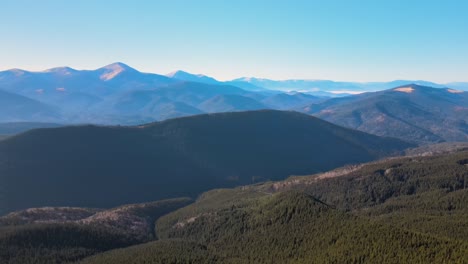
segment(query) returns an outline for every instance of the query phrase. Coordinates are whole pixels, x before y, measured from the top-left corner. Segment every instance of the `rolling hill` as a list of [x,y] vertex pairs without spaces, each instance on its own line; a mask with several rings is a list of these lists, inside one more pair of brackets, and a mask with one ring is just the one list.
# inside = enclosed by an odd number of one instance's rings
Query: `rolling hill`
[[246,186],[233,189],[221,189],[204,193],[195,203],[160,218],[155,226],[160,240],[128,248],[110,251],[84,260],[80,263],[156,263],[179,262],[264,263],[410,263],[463,263],[468,253],[467,212],[467,197],[464,182],[468,176],[465,166],[468,152],[464,151],[441,156],[421,157],[406,157],[386,160],[309,176],[293,177],[284,181]]
[[468,92],[449,89],[443,89],[421,86],[413,84],[382,91],[341,98],[335,98],[319,103],[313,103],[300,109],[301,111],[321,118],[336,124],[356,129],[380,136],[386,136],[400,138],[420,143],[426,143],[448,141],[468,141]]
[[134,127],[113,127],[79,126],[34,130],[0,141],[0,209],[2,213],[24,208],[42,206],[70,206],[107,207],[127,203],[141,202],[173,197],[192,196],[216,187],[226,187],[268,180],[277,180],[292,175],[298,175],[328,170],[342,165],[363,162],[401,151],[412,145],[395,139],[383,138],[352,130],[346,129],[304,114],[270,110],[202,115],[175,119]]
[[[324,262],[391,263],[463,263],[468,250],[466,185],[468,152],[451,148],[450,152],[428,156],[414,156],[391,158],[374,162],[339,168],[332,171],[306,176],[296,176],[280,181],[243,186],[231,189],[216,189],[204,193],[193,203],[184,198],[121,206],[107,210],[86,208],[33,208],[8,214],[0,218],[0,261],[11,263],[45,263],[65,261],[91,264],[98,263],[209,263],[213,262],[232,263],[320,263]],[[154,230],[150,222],[157,221]],[[445,143],[440,146],[445,151]]]

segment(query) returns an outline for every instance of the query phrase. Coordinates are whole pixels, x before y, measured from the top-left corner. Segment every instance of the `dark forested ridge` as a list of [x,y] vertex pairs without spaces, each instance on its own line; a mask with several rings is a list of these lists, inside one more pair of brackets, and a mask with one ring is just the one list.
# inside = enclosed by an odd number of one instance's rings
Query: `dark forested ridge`
[[83,263],[183,263],[192,261],[203,263],[465,263],[468,252],[468,206],[468,197],[464,182],[468,175],[467,162],[468,152],[464,151],[440,156],[399,158],[353,167],[348,167],[322,174],[304,177],[294,177],[284,181],[242,187],[234,189],[214,190],[203,194],[195,203],[159,219],[157,225],[159,241],[120,250],[112,251],[86,259]]
[[[0,142],[2,206],[9,212],[13,206],[28,207],[29,202],[44,205],[110,205],[122,201],[152,200],[170,193],[174,196],[191,195],[218,186],[230,186],[258,181],[273,180],[229,189],[215,189],[201,194],[194,203],[189,197],[102,209],[69,207],[45,207],[13,212],[0,218],[0,263],[126,263],[464,263],[468,252],[468,152],[466,143],[447,143],[406,150],[407,155],[359,164],[393,152],[399,152],[411,145],[398,140],[378,137],[336,126],[309,116],[293,112],[256,111],[194,116],[134,127],[106,127],[84,126],[32,130]],[[316,175],[284,177],[291,174],[299,175],[310,170]]]
[[0,123],[0,135],[12,135],[24,132],[28,130],[40,128],[53,128],[62,126],[62,125],[54,123],[50,123],[30,122],[11,122],[9,123]]
[[173,197],[192,196],[213,188],[233,186],[268,180],[279,180],[291,175],[300,175],[324,171],[348,164],[364,162],[401,151],[412,145],[395,139],[383,138],[340,127],[305,114],[267,110],[246,112],[203,115],[169,120],[136,127],[113,127],[79,126],[34,130],[0,141],[0,212],[4,213],[9,211],[32,207],[47,206],[68,206],[107,207],[122,204],[149,201]]
[[[229,189],[217,189],[202,194],[196,202],[181,208],[188,200],[171,200],[139,205],[124,206],[100,212],[91,212],[87,209],[81,209],[80,214],[105,215],[104,220],[93,223],[80,221],[39,224],[40,221],[57,219],[58,214],[63,217],[65,208],[55,214],[33,209],[10,214],[0,219],[0,243],[3,261],[11,263],[60,263],[74,260],[89,264],[98,263],[284,263],[465,263],[468,252],[468,195],[466,187],[468,176],[468,152],[464,150],[432,156],[410,156],[351,166],[309,176],[295,176],[282,181],[262,183]],[[155,229],[146,232],[155,236],[142,237],[128,231],[133,228],[111,229],[118,224],[104,225],[122,210],[128,215],[143,217],[147,216],[156,221]],[[135,223],[124,216],[119,223]],[[162,213],[161,208],[168,208],[169,214]],[[31,219],[20,223],[14,219]],[[125,248],[99,253],[107,250],[120,247]],[[164,205],[176,205],[172,209]],[[151,242],[135,245],[150,240]]]
[[127,205],[107,210],[84,208],[69,208],[65,207],[59,208],[33,208],[23,211],[14,212],[0,218],[0,263],[45,263],[61,263],[78,260],[90,255],[115,248],[119,248],[150,241],[155,239],[154,222],[163,215],[189,204],[192,200],[185,198],[179,198],[148,203]]

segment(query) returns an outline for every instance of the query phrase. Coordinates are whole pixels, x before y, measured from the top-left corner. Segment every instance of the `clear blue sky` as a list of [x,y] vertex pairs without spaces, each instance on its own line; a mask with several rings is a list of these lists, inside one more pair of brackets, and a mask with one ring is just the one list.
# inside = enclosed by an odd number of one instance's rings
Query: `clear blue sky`
[[245,76],[251,76],[277,79],[298,78],[358,81],[384,81],[396,79],[422,79],[439,82],[468,81],[468,1],[462,0],[306,0],[302,1],[286,0],[168,0],[164,1],[56,0],[0,0],[0,70],[15,68],[38,70],[65,65],[80,69],[93,69],[113,62],[120,61],[146,72],[166,73],[179,69],[210,75],[222,80]]

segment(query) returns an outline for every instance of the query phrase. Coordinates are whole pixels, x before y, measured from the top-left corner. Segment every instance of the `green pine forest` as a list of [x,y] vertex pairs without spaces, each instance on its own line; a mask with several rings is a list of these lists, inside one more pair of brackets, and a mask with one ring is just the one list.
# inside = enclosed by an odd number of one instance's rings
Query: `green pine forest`
[[[413,156],[394,158],[359,165],[343,167],[333,171],[306,176],[294,176],[282,181],[268,182],[228,189],[216,189],[203,193],[193,202],[176,203],[170,200],[162,201],[146,210],[138,211],[139,216],[146,216],[153,226],[147,236],[136,236],[129,231],[112,229],[99,225],[77,223],[37,223],[12,221],[8,215],[0,218],[0,263],[124,263],[128,264],[135,263],[468,263],[468,149],[452,153],[429,156]],[[173,207],[169,212],[157,213],[169,201]]]

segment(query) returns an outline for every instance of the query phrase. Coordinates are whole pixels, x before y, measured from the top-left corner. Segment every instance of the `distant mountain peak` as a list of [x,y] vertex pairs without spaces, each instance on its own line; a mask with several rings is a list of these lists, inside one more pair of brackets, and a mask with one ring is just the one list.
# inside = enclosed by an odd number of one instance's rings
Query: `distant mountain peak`
[[176,70],[176,71],[166,74],[167,77],[175,78],[175,76],[185,75],[190,76],[202,77],[206,77],[211,78],[203,74],[193,74],[186,71],[180,70]]
[[103,67],[101,68],[104,69],[119,69],[132,70],[136,70],[134,69],[126,64],[125,64],[121,62],[116,62],[111,64],[110,64]]
[[165,75],[168,77],[174,78],[174,76],[181,75],[181,74],[185,75],[189,75],[204,76],[200,74],[192,74],[182,70],[178,70],[171,72]]
[[21,76],[29,72],[21,69],[13,68],[14,69],[7,70],[6,73],[10,73],[17,77]]
[[211,77],[201,74],[193,74],[182,70],[179,70],[166,74],[167,77],[181,80],[185,81],[198,82],[212,84],[217,84],[218,82],[217,80]]
[[69,75],[76,71],[75,69],[68,67],[56,67],[43,71],[45,72],[52,73],[56,73],[62,75]]
[[171,78],[172,78],[177,74],[180,72],[184,72],[180,70],[176,70],[178,71],[174,71],[166,74],[165,76]]
[[108,81],[114,78],[120,74],[127,71],[136,71],[135,69],[125,64],[120,62],[116,62],[100,68],[103,72],[103,73],[100,77],[101,80]]

